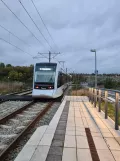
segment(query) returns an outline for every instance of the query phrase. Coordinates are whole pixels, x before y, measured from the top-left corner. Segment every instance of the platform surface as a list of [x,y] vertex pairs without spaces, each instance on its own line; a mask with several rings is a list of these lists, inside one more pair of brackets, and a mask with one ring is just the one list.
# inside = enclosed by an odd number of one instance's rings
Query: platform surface
[[114,123],[108,119],[104,119],[104,114],[97,111],[97,109],[92,106],[87,97],[73,96],[65,96],[65,97],[59,108],[48,126],[42,126],[38,128],[24,147],[15,160],[16,161],[120,161],[120,131],[114,130]]

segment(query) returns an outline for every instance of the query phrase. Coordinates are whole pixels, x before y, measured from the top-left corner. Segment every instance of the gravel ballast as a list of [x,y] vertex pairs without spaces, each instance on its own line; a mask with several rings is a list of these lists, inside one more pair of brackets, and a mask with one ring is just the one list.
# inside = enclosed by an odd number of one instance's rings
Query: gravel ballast
[[[53,117],[60,105],[60,102],[55,102],[52,106],[42,118],[43,119],[40,119],[32,129],[27,133],[26,134],[23,138],[19,143],[20,144],[16,145],[16,148],[11,151],[10,152],[6,157],[4,161],[14,161],[14,160],[17,156],[20,151],[21,151],[23,147],[27,142],[35,131],[39,126],[48,125],[49,125],[49,124]],[[32,110],[33,112],[33,109]]]
[[0,105],[0,119],[11,113],[16,110],[20,108],[29,103],[29,101],[7,101],[1,104]]
[[[12,119],[8,120],[5,124],[1,124],[0,127],[0,147],[2,147],[6,146],[11,143],[11,142],[17,135],[23,131],[26,127],[38,114],[40,112],[45,108],[48,103],[42,103],[38,102],[40,103],[34,103],[36,104],[32,105],[24,111],[22,113],[18,114]],[[36,113],[33,113],[33,109],[34,109]]]

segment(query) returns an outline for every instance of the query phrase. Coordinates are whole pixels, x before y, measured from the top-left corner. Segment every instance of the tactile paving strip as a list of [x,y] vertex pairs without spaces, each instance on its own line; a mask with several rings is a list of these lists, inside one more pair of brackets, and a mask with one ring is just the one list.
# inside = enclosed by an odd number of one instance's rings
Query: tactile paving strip
[[91,134],[91,132],[89,128],[85,128],[85,130],[88,142],[91,154],[92,158],[93,161],[100,161],[96,148],[94,143],[93,138]]
[[62,161],[63,150],[65,137],[66,129],[67,120],[68,116],[69,107],[70,101],[66,101],[66,103],[62,113],[56,129],[52,142],[51,146],[48,153],[46,161]]

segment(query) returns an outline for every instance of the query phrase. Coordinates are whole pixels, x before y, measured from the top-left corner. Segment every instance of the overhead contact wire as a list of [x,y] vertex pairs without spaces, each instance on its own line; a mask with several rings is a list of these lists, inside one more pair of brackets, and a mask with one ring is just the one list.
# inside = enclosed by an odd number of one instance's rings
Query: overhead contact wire
[[21,5],[27,14],[34,24],[44,39],[47,43],[50,48],[52,49],[51,45],[49,43],[39,28],[33,19],[30,15],[26,8],[24,7],[23,3],[19,0],[18,0]]
[[26,29],[30,32],[32,36],[34,36],[37,41],[44,46],[44,44],[42,44],[42,43],[34,34],[21,20],[9,7],[3,0],[0,1],[5,5],[3,6],[7,6],[6,7],[16,18]]
[[0,38],[0,40],[5,42],[16,48],[21,51],[33,57],[34,56],[29,53],[23,50],[10,42],[9,42],[6,40],[2,38]]
[[53,38],[48,29],[42,17],[35,4],[33,0],[31,0],[32,3],[38,14],[42,22],[48,33],[54,44],[57,48],[58,48],[58,47],[53,39]]

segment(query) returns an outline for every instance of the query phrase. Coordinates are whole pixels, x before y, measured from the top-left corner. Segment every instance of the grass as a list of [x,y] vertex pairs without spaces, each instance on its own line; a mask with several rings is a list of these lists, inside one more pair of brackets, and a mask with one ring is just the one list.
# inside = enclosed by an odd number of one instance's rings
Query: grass
[[[113,104],[109,102],[108,103],[108,115],[114,122],[115,120],[115,108],[114,104]],[[105,103],[106,102],[102,102],[101,105],[101,109],[104,113],[105,111],[105,107],[104,109]],[[119,126],[120,124],[120,110],[119,112]],[[98,106],[98,103],[97,104]]]
[[8,82],[10,83],[6,82],[0,82],[0,94],[5,94],[9,93],[22,91],[24,87],[23,88],[23,83],[19,82]]
[[78,90],[71,90],[71,96],[88,96],[89,95],[89,91],[86,89],[80,89]]
[[[81,89],[77,90],[73,89],[72,88],[71,93],[70,95],[75,96],[89,96],[89,90],[85,89]],[[108,103],[108,115],[114,122],[115,120],[115,105],[109,102]],[[104,100],[101,104],[101,109],[104,113],[105,111],[105,107],[104,109],[105,104]],[[120,124],[120,109],[119,111],[119,126]],[[97,101],[97,105],[98,107],[98,103]]]

